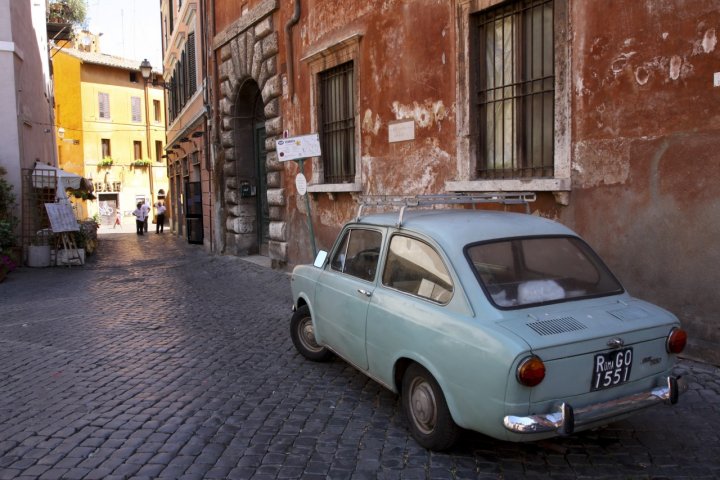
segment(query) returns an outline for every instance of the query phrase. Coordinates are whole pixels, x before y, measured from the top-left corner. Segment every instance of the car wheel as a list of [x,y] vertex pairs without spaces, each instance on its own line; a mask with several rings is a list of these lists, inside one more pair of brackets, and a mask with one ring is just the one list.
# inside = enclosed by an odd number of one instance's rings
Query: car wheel
[[439,385],[432,375],[424,368],[417,364],[412,364],[404,374],[402,384],[402,403],[414,438],[419,444],[427,449],[441,451],[450,448],[455,442],[460,431],[459,427],[454,423]]
[[314,332],[314,328],[308,306],[301,306],[293,315],[291,321],[291,337],[294,345],[298,352],[308,359],[315,361],[326,361],[332,356],[331,352],[326,348],[318,344],[315,338]]

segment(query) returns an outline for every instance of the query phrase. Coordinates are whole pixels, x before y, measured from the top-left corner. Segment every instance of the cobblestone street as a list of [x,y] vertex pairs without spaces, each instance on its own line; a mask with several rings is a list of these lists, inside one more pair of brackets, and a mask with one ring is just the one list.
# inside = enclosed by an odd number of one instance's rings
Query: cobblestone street
[[690,380],[690,390],[675,408],[660,406],[598,431],[530,444],[503,443],[466,431],[457,447],[445,454],[431,453],[417,446],[408,433],[398,398],[339,359],[322,365],[304,360],[294,349],[288,332],[291,302],[288,275],[233,257],[211,256],[180,238],[151,233],[140,238],[134,234],[102,234],[97,252],[84,267],[17,270],[0,285],[0,479],[236,478],[240,479],[313,478],[345,479],[548,478],[720,478],[720,369],[686,360],[677,367]]

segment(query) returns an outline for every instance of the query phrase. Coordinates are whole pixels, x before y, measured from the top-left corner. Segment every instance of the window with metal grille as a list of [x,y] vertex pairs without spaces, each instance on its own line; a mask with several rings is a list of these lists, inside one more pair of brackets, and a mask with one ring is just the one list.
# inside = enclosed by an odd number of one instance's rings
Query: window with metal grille
[[325,183],[349,183],[354,181],[355,177],[355,108],[354,75],[353,62],[350,61],[319,73],[319,103],[320,133]]
[[135,160],[141,160],[142,158],[142,142],[140,141],[133,141],[134,159]]
[[554,172],[554,100],[555,88],[554,65],[554,0],[518,0],[480,13],[475,18],[479,30],[477,37],[477,107],[478,117],[477,176],[486,179],[531,178],[553,177]]
[[109,93],[98,93],[98,98],[99,118],[106,119],[110,119],[110,112],[109,97]]
[[132,96],[131,99],[131,112],[132,122],[142,122],[141,105],[141,101],[140,97],[136,97]]

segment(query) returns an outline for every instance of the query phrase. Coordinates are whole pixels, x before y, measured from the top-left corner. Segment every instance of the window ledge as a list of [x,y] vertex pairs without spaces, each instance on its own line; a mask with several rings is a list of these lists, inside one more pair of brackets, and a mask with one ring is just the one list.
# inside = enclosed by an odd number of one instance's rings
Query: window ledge
[[571,178],[548,178],[546,179],[519,179],[497,180],[454,181],[446,182],[445,187],[447,191],[451,192],[512,191],[548,191],[555,192],[571,190]]
[[307,191],[311,193],[319,193],[326,192],[331,193],[354,192],[358,192],[362,191],[362,187],[360,183],[344,183],[342,184],[318,184],[308,185]]

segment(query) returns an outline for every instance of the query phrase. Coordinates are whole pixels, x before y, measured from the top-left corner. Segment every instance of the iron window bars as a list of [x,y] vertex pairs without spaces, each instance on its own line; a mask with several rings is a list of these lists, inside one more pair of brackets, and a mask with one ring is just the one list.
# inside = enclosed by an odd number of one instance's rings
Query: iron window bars
[[478,90],[477,94],[478,130],[479,134],[477,172],[478,178],[491,179],[551,177],[554,171],[554,0],[518,0],[483,12],[476,17],[478,29],[477,42]]

